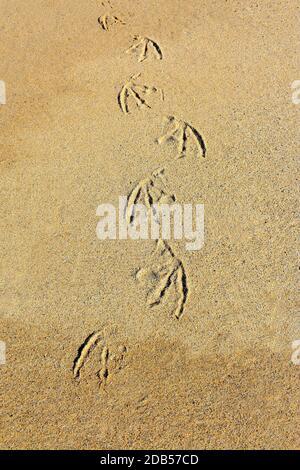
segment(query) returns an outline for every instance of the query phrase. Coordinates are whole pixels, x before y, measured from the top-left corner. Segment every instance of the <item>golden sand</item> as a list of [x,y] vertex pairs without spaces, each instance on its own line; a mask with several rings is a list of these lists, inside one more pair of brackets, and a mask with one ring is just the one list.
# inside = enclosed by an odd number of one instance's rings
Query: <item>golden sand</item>
[[[150,449],[299,448],[299,367],[291,361],[292,342],[300,338],[296,291],[297,193],[298,107],[292,101],[291,83],[298,78],[298,5],[294,0],[112,0],[104,2],[95,0],[0,0],[0,78],[6,85],[6,105],[0,105],[1,201],[1,299],[0,340],[6,343],[6,365],[0,365],[0,446],[4,449]],[[205,205],[205,245],[200,251],[187,251],[183,240],[171,240],[172,253],[156,261],[170,278],[169,294],[161,298],[162,287],[147,304],[147,268],[155,250],[154,241],[114,240],[99,241],[96,236],[96,206],[106,202],[117,205],[119,196],[132,194],[142,181],[145,188],[157,169],[163,169],[167,184],[178,202]],[[169,142],[170,124],[178,130],[176,142]],[[185,299],[184,281],[189,288]]]

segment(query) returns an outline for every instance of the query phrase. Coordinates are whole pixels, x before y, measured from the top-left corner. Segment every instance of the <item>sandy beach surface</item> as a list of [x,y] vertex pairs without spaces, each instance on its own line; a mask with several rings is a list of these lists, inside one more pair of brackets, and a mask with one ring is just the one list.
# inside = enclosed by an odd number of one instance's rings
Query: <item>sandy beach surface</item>
[[[0,448],[10,449],[299,449],[300,366],[291,360],[293,342],[300,339],[299,310],[297,303],[297,198],[297,157],[299,153],[299,106],[292,102],[291,84],[299,77],[299,6],[295,0],[63,0],[0,0],[0,80],[5,82],[6,104],[0,104],[1,254],[0,342],[6,346],[5,363],[0,365]],[[99,240],[96,235],[98,204],[109,203],[118,206],[119,196],[128,197],[142,182],[149,181],[157,169],[162,169],[169,192],[182,204],[205,204],[205,244],[200,251],[187,251],[185,241],[170,239],[171,254],[163,252],[153,240]],[[174,269],[168,284],[150,306],[148,298],[160,288],[157,270]],[[167,139],[169,126],[178,123],[178,140]],[[194,128],[203,140],[206,151],[193,136]],[[186,123],[190,134],[180,134]]]

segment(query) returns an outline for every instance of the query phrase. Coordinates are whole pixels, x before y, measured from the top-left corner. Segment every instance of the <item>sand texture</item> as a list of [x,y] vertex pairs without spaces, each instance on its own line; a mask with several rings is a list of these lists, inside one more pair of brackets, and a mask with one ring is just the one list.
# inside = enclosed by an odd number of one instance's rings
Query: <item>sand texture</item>
[[[297,169],[299,108],[291,100],[291,83],[298,78],[299,4],[294,0],[26,0],[0,0],[0,79],[6,84],[6,104],[0,105],[1,248],[0,340],[6,343],[6,364],[0,365],[0,448],[10,449],[300,449],[299,366],[291,362],[292,342],[300,339],[299,310],[297,303]],[[205,245],[200,251],[186,251],[185,240],[170,240],[167,248],[151,240],[98,240],[96,207],[105,202],[118,205],[119,196],[141,197],[146,204],[163,195],[163,199],[205,206]],[[155,270],[165,273],[166,287],[155,278]]]

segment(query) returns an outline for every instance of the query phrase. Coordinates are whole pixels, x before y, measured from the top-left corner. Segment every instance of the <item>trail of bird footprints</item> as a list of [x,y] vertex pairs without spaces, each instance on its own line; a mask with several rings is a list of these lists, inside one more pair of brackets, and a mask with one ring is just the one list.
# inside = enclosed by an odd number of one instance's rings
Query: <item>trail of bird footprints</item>
[[[137,269],[135,273],[135,280],[146,287],[146,303],[149,309],[156,308],[166,302],[167,298],[171,299],[172,307],[171,316],[177,320],[181,319],[184,313],[189,292],[187,276],[183,263],[174,253],[170,245],[165,241],[159,238],[154,240],[155,248],[145,266]],[[111,344],[110,338],[102,331],[96,331],[89,335],[79,348],[73,364],[73,376],[76,381],[80,382],[91,356],[97,354],[97,369],[96,373],[100,390],[104,389],[116,373],[125,367],[127,350],[126,346]],[[127,198],[126,216],[127,224],[133,224],[135,220],[135,204],[142,204],[155,216],[155,207],[160,204],[173,204],[176,200],[176,195],[169,189],[165,176],[165,169],[157,169],[134,186]],[[198,130],[186,121],[171,114],[163,119],[164,133],[156,139],[156,143],[160,145],[170,142],[177,143],[177,159],[182,159],[191,154],[193,147],[197,157],[206,157],[206,145],[203,138]],[[151,109],[150,98],[156,94],[162,102],[164,98],[163,90],[155,86],[151,86],[143,83],[140,72],[132,75],[124,81],[117,98],[120,110],[126,115],[137,109]],[[134,35],[132,43],[125,52],[133,56],[139,64],[152,59],[163,60],[164,56],[161,47],[155,40],[145,36]],[[118,14],[113,12],[113,7],[109,0],[101,4],[107,9],[98,17],[98,23],[103,32],[107,33],[114,27],[123,26],[127,24]]]

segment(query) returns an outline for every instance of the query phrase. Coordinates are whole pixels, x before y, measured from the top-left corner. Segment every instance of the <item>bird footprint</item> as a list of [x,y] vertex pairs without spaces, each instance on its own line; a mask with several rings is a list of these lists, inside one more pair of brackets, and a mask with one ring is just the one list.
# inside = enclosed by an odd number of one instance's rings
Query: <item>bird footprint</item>
[[162,60],[163,57],[162,52],[158,44],[150,38],[137,35],[138,36],[134,36],[134,42],[132,46],[125,52],[128,53],[139,53],[138,56],[138,62],[141,62],[145,60],[149,57],[150,53],[150,51],[152,51],[155,57],[161,60]]
[[104,14],[98,18],[98,22],[103,30],[106,31],[108,31],[113,24],[119,23],[123,25],[127,24],[124,21],[118,17],[114,15],[106,14]]
[[97,331],[89,335],[79,348],[78,352],[73,364],[73,378],[80,382],[82,371],[91,356],[92,352],[97,350],[99,353],[97,364],[98,364],[96,373],[100,388],[104,388],[106,384],[110,381],[112,375],[123,368],[125,364],[125,356],[127,352],[127,348],[123,345],[110,345],[103,332],[104,331]]
[[137,270],[136,275],[136,279],[143,282],[147,287],[147,305],[151,308],[160,304],[163,300],[168,292],[173,290],[175,299],[175,306],[173,309],[172,313],[178,320],[182,317],[187,299],[188,294],[187,279],[184,267],[182,263],[175,255],[166,241],[159,239],[156,243],[156,247],[148,264],[145,268]]
[[129,113],[129,98],[131,97],[135,103],[137,107],[142,108],[151,108],[147,101],[145,97],[151,94],[155,93],[160,92],[160,96],[163,101],[164,98],[163,91],[160,89],[153,86],[149,86],[138,83],[135,81],[140,77],[141,73],[131,76],[130,78],[123,86],[118,96],[118,102],[122,112],[126,114]]
[[169,128],[171,124],[171,127],[167,132],[156,140],[157,144],[162,144],[168,141],[177,141],[178,145],[178,158],[186,157],[187,153],[187,147],[188,141],[192,139],[195,143],[197,147],[197,154],[200,153],[204,158],[206,153],[206,147],[203,139],[199,132],[192,126],[186,122],[182,120],[178,119],[174,116],[167,116],[166,120]]
[[129,194],[127,199],[126,214],[126,218],[127,224],[131,224],[133,222],[135,215],[135,204],[143,204],[148,210],[154,210],[153,204],[171,204],[176,201],[176,197],[169,189],[166,181],[164,177],[164,169],[157,169],[148,177],[140,181]]

